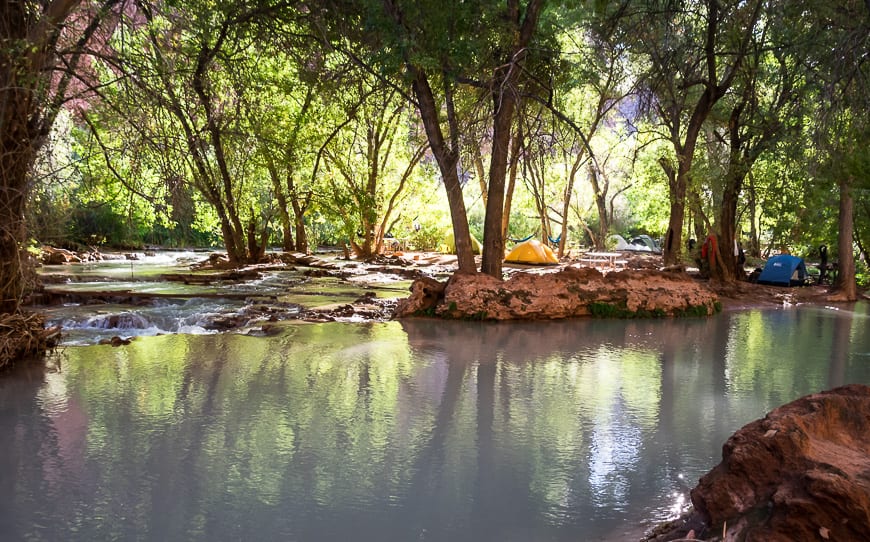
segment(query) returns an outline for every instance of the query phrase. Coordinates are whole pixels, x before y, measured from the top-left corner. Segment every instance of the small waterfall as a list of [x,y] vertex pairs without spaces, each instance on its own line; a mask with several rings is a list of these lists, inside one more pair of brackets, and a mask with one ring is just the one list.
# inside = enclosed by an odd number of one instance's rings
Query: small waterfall
[[147,318],[141,314],[132,312],[119,312],[121,313],[99,315],[89,318],[79,325],[73,325],[68,327],[80,327],[106,330],[110,329],[119,330],[143,330],[152,327],[153,323]]

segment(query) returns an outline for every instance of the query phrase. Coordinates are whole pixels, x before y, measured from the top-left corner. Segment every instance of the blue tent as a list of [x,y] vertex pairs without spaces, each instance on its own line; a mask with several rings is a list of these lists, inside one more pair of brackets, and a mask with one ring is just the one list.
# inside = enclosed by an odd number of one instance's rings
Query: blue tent
[[784,286],[802,285],[807,277],[807,272],[805,263],[803,259],[792,255],[783,254],[771,257],[767,262],[763,270],[758,279],[757,283]]

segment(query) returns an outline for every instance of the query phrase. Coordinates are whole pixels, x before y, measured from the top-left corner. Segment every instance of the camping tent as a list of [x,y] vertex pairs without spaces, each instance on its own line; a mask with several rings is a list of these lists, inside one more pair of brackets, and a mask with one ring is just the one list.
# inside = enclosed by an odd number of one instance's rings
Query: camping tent
[[[456,253],[453,230],[451,229],[445,233],[441,243],[441,252],[452,254]],[[480,242],[471,234],[471,240],[472,250],[474,254],[480,254],[482,250]]]
[[771,257],[767,262],[763,270],[758,279],[757,283],[785,286],[799,285],[804,283],[804,281],[807,277],[807,271],[805,263],[803,259],[798,257],[786,254],[782,254]]
[[531,239],[515,246],[505,259],[505,262],[531,264],[558,264],[558,260],[551,249],[537,240]]

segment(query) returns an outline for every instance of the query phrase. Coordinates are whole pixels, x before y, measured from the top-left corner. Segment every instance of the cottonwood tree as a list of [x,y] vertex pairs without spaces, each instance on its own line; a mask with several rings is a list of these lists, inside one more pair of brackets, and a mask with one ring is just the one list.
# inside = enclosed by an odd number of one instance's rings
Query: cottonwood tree
[[[58,112],[77,86],[86,57],[83,51],[120,2],[111,0],[89,4],[85,8],[79,0],[45,0],[26,2],[3,2],[0,6],[0,127],[0,315],[19,315],[25,290],[22,251],[26,236],[26,205],[32,186],[31,172],[37,153],[47,138]],[[0,357],[0,366],[28,347],[4,349]]]
[[673,146],[673,156],[661,156],[660,164],[667,178],[670,218],[664,241],[663,256],[665,264],[676,264],[681,259],[683,227],[695,153],[706,121],[718,101],[727,94],[750,50],[749,45],[757,29],[763,0],[745,1],[696,0],[668,3],[640,0],[627,3],[618,10],[617,31],[613,37],[628,45],[635,57],[646,66],[643,81],[647,108],[660,125],[664,136]]
[[258,38],[251,30],[253,21],[269,10],[263,6],[248,7],[242,3],[221,4],[217,10],[208,4],[187,3],[182,11],[169,4],[140,2],[137,14],[127,19],[117,39],[113,56],[106,59],[107,72],[117,80],[113,85],[115,93],[104,92],[103,97],[109,107],[132,113],[146,104],[156,121],[136,125],[157,152],[171,153],[184,167],[177,172],[189,182],[215,213],[230,263],[238,264],[258,261],[265,249],[268,222],[271,214],[265,176],[256,171],[255,140],[247,120],[250,106],[255,100],[249,91],[245,66],[266,52],[256,47]]
[[390,0],[371,2],[359,1],[313,3],[310,7],[313,35],[356,59],[373,72],[391,81],[417,109],[428,139],[430,149],[439,166],[449,203],[460,272],[476,272],[470,239],[467,215],[458,171],[463,125],[455,107],[457,93],[469,88],[485,92],[490,109],[489,119],[492,145],[488,176],[482,271],[499,278],[504,255],[503,220],[506,182],[516,107],[520,99],[518,87],[537,54],[553,47],[531,47],[538,42],[545,0],[516,0],[463,2],[445,10],[442,2]]
[[327,108],[317,94],[316,86],[303,81],[298,73],[294,73],[287,58],[281,55],[268,55],[259,59],[258,68],[251,76],[251,91],[257,95],[256,106],[246,108],[247,121],[257,142],[257,153],[262,162],[270,180],[282,233],[282,248],[286,251],[308,252],[308,237],[305,225],[305,219],[314,195],[312,183],[308,182],[314,162],[315,152],[313,142],[322,140],[325,136],[322,120]]
[[824,153],[822,164],[829,179],[836,182],[839,194],[838,245],[838,278],[836,299],[851,301],[857,299],[857,287],[855,279],[854,226],[855,188],[867,182],[866,151],[855,149],[857,142],[865,141],[870,129],[870,89],[867,84],[870,79],[870,60],[867,53],[870,48],[870,4],[856,0],[850,0],[835,5],[824,2],[813,2],[809,4],[814,34],[819,43],[812,51],[816,77],[821,83],[814,141]]
[[414,126],[414,119],[409,119],[407,103],[399,98],[393,89],[383,87],[376,81],[369,81],[375,86],[370,89],[361,81],[356,91],[362,103],[354,109],[356,113],[337,139],[326,148],[326,156],[334,173],[330,175],[331,195],[323,198],[324,204],[331,206],[334,213],[342,219],[351,245],[357,258],[368,259],[383,251],[384,236],[391,230],[397,217],[398,205],[404,196],[414,171],[427,148],[409,126]]
[[763,153],[773,152],[778,141],[786,137],[803,137],[801,108],[805,89],[801,86],[808,73],[801,67],[802,51],[791,45],[796,34],[792,28],[799,24],[800,16],[792,9],[795,5],[785,6],[777,2],[768,2],[759,30],[754,35],[730,93],[720,103],[725,121],[721,134],[718,129],[711,129],[711,144],[720,144],[727,149],[727,164],[718,187],[716,230],[719,241],[720,254],[711,270],[711,277],[730,282],[741,277],[736,258],[732,257],[732,248],[736,243],[738,204],[745,181],[755,163]]
[[[560,214],[561,224],[559,255],[563,254],[568,232],[568,219],[577,174],[585,170],[598,218],[598,230],[588,232],[596,248],[603,249],[612,221],[612,196],[610,192],[610,175],[605,164],[615,147],[624,147],[630,131],[626,127],[626,115],[617,108],[635,92],[634,83],[629,76],[631,67],[626,60],[626,44],[601,38],[594,25],[580,25],[574,32],[566,32],[564,39],[570,43],[564,47],[566,56],[575,60],[568,62],[565,70],[570,76],[547,89],[548,107],[565,126],[558,130],[562,135],[560,141],[566,160],[567,178]],[[604,130],[616,136],[617,143],[592,144],[596,140],[605,141],[600,135]]]

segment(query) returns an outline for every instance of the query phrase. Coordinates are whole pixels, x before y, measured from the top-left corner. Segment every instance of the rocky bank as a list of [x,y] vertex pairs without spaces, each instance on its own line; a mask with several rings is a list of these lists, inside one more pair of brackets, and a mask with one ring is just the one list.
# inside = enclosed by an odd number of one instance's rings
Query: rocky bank
[[626,270],[604,274],[593,268],[580,268],[569,266],[553,273],[514,273],[505,281],[483,274],[455,274],[446,283],[423,277],[412,284],[410,297],[399,302],[395,312],[397,318],[424,315],[458,319],[511,320],[520,319],[556,319],[587,316],[616,317],[631,317],[705,315],[714,314],[719,308],[718,296],[705,285],[680,272]]
[[658,541],[691,538],[711,540],[783,542],[821,540],[844,541],[870,540],[870,387],[863,385],[850,385],[807,396],[772,411],[765,417],[741,428],[724,444],[722,462],[702,478],[691,494],[694,512],[668,532],[649,539]]

